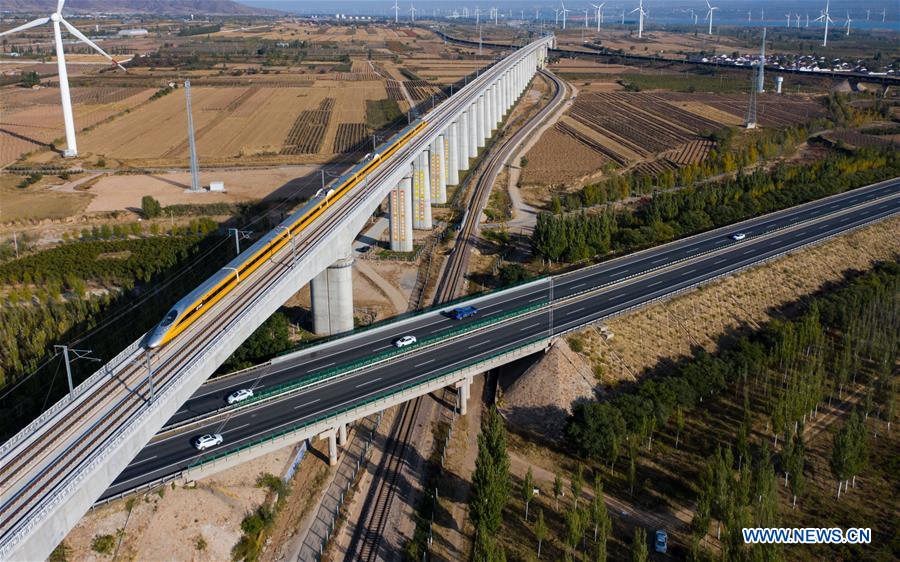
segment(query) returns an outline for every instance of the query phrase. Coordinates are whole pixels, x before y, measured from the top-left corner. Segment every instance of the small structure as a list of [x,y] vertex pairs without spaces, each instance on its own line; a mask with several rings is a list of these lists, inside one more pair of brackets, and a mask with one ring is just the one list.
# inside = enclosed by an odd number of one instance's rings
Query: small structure
[[220,181],[212,181],[209,186],[209,192],[225,192],[224,182]]
[[117,35],[121,37],[134,37],[146,35],[148,34],[148,30],[140,28],[133,29],[125,29],[117,31]]
[[778,75],[775,79],[776,87],[776,94],[782,94],[783,77]]

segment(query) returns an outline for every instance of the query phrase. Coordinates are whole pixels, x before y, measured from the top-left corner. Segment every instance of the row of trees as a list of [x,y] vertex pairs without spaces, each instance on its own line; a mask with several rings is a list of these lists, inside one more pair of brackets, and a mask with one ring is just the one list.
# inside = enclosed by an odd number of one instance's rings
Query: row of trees
[[562,197],[554,196],[551,200],[551,211],[557,214],[564,210],[571,211],[624,199],[630,196],[643,195],[659,190],[666,190],[682,186],[689,186],[699,181],[748,167],[791,151],[808,136],[809,131],[802,127],[791,127],[784,129],[764,129],[754,141],[742,146],[736,146],[735,129],[727,128],[709,136],[717,145],[701,162],[686,165],[678,169],[652,175],[636,173],[614,175],[600,182],[586,185],[580,190]]
[[536,254],[544,259],[570,262],[614,252],[629,251],[732,223],[873,183],[900,175],[900,153],[889,150],[864,149],[851,154],[834,151],[821,160],[810,164],[780,164],[769,170],[759,170],[717,182],[673,191],[657,192],[635,210],[627,209],[616,211],[609,209],[602,213],[541,214],[536,224],[532,244]]
[[[896,295],[900,290],[900,265],[892,261],[853,279],[844,287],[812,301],[805,313],[795,320],[774,321],[752,336],[742,338],[715,356],[701,351],[689,360],[681,361],[660,377],[643,379],[633,390],[604,402],[587,402],[576,405],[566,427],[568,444],[583,458],[608,462],[612,469],[622,453],[626,452],[632,464],[635,450],[642,441],[650,444],[657,429],[670,426],[675,440],[684,424],[684,413],[693,411],[704,399],[722,391],[731,384],[739,383],[745,393],[744,419],[737,434],[738,467],[749,460],[750,404],[748,385],[754,384],[754,394],[761,402],[754,409],[769,412],[769,425],[766,429],[777,448],[779,434],[787,451],[782,460],[783,472],[798,474],[796,467],[802,465],[802,424],[815,415],[817,404],[841,392],[842,379],[848,374],[854,377],[866,366],[873,390],[869,410],[888,424],[896,414],[892,369],[896,362],[900,324]],[[836,465],[836,476],[843,481],[858,473],[864,456],[851,437],[845,437],[846,453]],[[873,332],[881,334],[876,349],[858,339]],[[844,370],[849,352],[851,373]],[[870,331],[861,331],[857,326],[868,325]],[[840,342],[830,351],[834,339]]]

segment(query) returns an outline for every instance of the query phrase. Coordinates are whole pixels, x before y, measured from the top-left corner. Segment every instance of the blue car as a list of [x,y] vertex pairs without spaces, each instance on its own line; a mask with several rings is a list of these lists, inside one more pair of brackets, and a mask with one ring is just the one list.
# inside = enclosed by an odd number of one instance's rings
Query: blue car
[[655,550],[659,553],[666,553],[667,549],[667,534],[665,530],[657,530],[656,533]]
[[458,307],[451,310],[446,313],[449,317],[455,320],[461,320],[474,315],[478,312],[478,309],[472,306],[465,306],[463,307]]

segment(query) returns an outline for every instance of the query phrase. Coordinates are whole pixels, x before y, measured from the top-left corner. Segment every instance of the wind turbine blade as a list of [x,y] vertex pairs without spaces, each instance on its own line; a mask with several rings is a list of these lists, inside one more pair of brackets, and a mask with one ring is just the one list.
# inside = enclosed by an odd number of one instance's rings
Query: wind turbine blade
[[67,0],[59,0],[58,3],[56,12],[60,14],[62,10],[65,2]]
[[60,17],[60,20],[71,34],[75,36],[80,40],[88,45],[114,63],[123,70],[127,70],[112,57],[65,20]]
[[0,32],[0,36],[11,34],[20,31],[45,24],[51,20],[48,16],[44,18],[40,18],[27,23],[15,28],[2,32]]

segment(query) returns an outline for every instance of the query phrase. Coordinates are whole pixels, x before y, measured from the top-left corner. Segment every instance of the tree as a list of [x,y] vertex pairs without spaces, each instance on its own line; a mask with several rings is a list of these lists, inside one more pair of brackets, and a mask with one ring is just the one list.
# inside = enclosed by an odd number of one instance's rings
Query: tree
[[503,264],[499,269],[500,286],[509,286],[526,280],[531,276],[525,268],[525,267],[517,263]]
[[540,559],[541,555],[541,549],[543,540],[546,538],[548,530],[544,519],[543,510],[539,508],[537,514],[536,521],[534,525],[534,534],[538,542],[537,553],[537,558]]
[[533,472],[531,467],[529,467],[522,485],[522,499],[525,505],[525,521],[528,522],[528,514],[529,504],[534,494],[534,485]]
[[583,522],[584,520],[579,510],[573,504],[566,514],[565,519],[567,543],[573,550],[576,550],[578,543],[582,537],[583,531]]
[[142,196],[141,204],[142,212],[146,218],[150,219],[155,218],[161,215],[162,209],[160,203],[153,197],[149,195]]
[[597,552],[596,559],[601,561],[606,559],[607,555],[607,541],[609,533],[611,527],[611,523],[605,503],[603,485],[599,477],[596,477],[594,487],[594,496],[591,501],[590,508],[591,521],[594,525],[594,540],[597,544]]
[[649,559],[649,553],[646,538],[646,532],[643,528],[635,527],[634,537],[631,550],[632,556],[631,558],[633,562],[647,562]]
[[553,491],[556,504],[555,508],[558,513],[559,507],[559,498],[563,493],[563,483],[560,475],[557,473],[554,480]]
[[578,462],[575,473],[570,481],[570,488],[572,492],[574,504],[576,509],[582,492],[582,488],[584,483],[583,465]]
[[619,408],[609,403],[585,403],[578,403],[573,409],[573,413],[567,422],[565,433],[568,441],[582,457],[604,461],[617,456],[620,442],[626,431],[625,421]]
[[678,449],[679,443],[680,434],[684,428],[685,422],[683,408],[679,406],[675,411],[674,418],[676,429],[676,435],[675,448]]
[[490,409],[482,424],[482,430],[478,437],[478,453],[473,479],[472,494],[470,498],[470,516],[476,529],[483,529],[493,535],[498,531],[502,522],[502,511],[508,500],[509,488],[509,458],[506,446],[506,431],[499,413],[495,407]]
[[40,85],[40,75],[34,71],[23,73],[20,83],[23,87],[30,88],[34,86]]
[[791,456],[786,461],[789,474],[789,481],[792,494],[792,509],[795,509],[798,496],[802,495],[805,488],[805,484],[804,469],[805,465],[803,437],[802,427],[796,434],[796,442],[793,447]]

